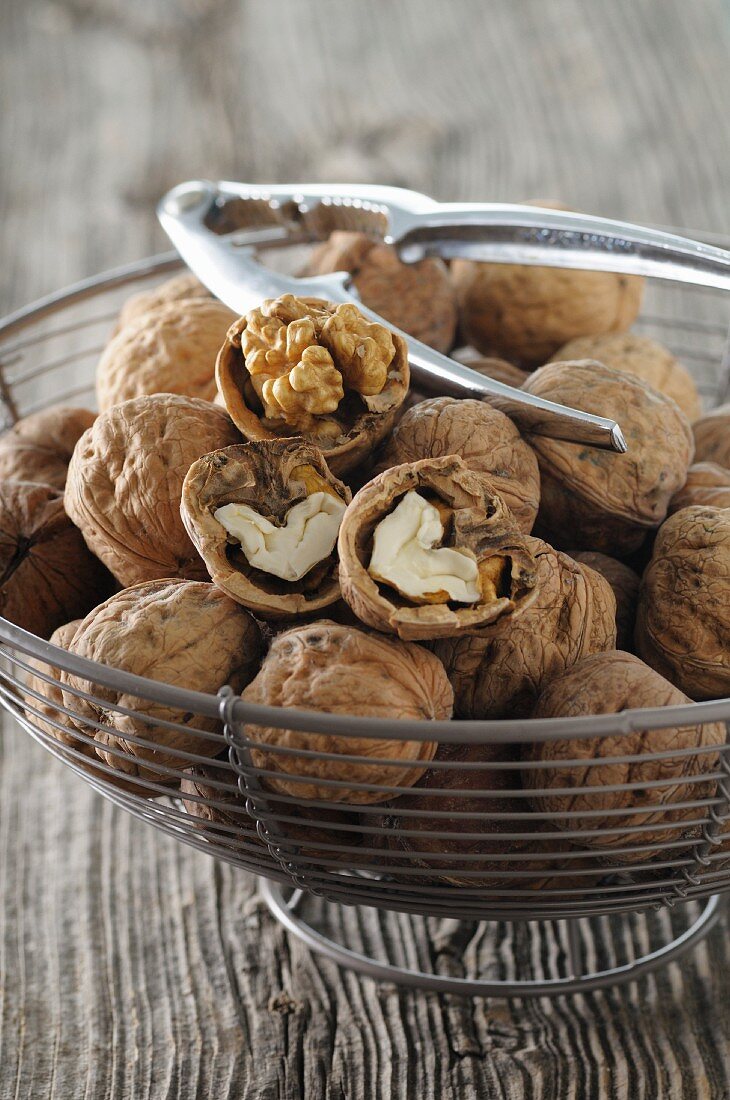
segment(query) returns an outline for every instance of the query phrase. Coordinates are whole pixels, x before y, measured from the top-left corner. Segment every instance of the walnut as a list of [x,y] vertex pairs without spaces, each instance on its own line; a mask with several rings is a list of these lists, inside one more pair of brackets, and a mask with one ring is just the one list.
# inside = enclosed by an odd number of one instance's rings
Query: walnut
[[652,557],[642,579],[635,637],[637,652],[650,665],[693,699],[699,700],[730,696],[730,509],[695,506],[679,510],[662,525],[655,542]]
[[432,648],[444,665],[455,692],[455,711],[460,718],[528,717],[537,696],[544,686],[587,654],[614,648],[616,633],[616,602],[609,583],[590,567],[578,563],[538,539],[527,535],[526,543],[537,564],[534,602],[517,618],[500,619],[469,636],[439,642]]
[[534,373],[524,387],[527,392],[582,410],[614,418],[622,428],[628,444],[628,454],[619,454],[530,433],[527,438],[537,453],[541,476],[541,500],[536,531],[558,546],[571,545],[623,557],[640,548],[648,531],[657,528],[665,518],[671,497],[684,483],[693,454],[692,431],[686,418],[673,401],[635,377],[590,360],[549,364]]
[[506,503],[520,530],[530,533],[537,514],[540,496],[539,470],[536,455],[507,416],[482,401],[441,397],[422,401],[406,412],[385,444],[375,472],[405,463],[448,455],[459,455],[472,472],[486,477]]
[[569,551],[569,555],[577,562],[587,565],[600,574],[608,581],[613,591],[616,601],[617,649],[628,650],[632,648],[640,579],[638,574],[627,565],[607,555],[591,551]]
[[710,506],[720,508],[730,508],[730,470],[711,462],[698,462],[689,467],[686,481],[683,487],[675,493],[670,502],[668,512],[672,514],[680,509],[691,506]]
[[571,340],[550,357],[554,361],[597,360],[608,366],[640,378],[655,390],[673,398],[691,422],[701,414],[701,403],[695,382],[689,371],[661,344],[647,337],[631,332],[620,332],[584,336]]
[[315,249],[302,272],[306,277],[344,271],[351,273],[353,282],[363,303],[391,324],[443,353],[447,353],[453,344],[457,320],[455,296],[445,263],[435,258],[428,258],[413,264],[403,264],[394,248],[372,239],[362,232],[334,231],[329,238]]
[[216,393],[215,370],[216,357],[235,314],[218,301],[208,298],[196,298],[170,302],[150,312],[139,315],[116,334],[105,348],[97,367],[96,388],[99,408],[104,411],[121,402],[139,396],[165,392],[212,400]]
[[143,314],[154,312],[174,302],[193,299],[208,299],[212,296],[205,286],[190,271],[183,271],[152,288],[137,292],[125,301],[120,312],[117,324],[117,332]]
[[715,463],[726,469],[730,469],[730,403],[715,408],[694,423],[693,427],[696,449],[696,457],[698,461]]
[[63,490],[66,480],[68,465],[76,443],[83,432],[93,424],[96,414],[86,409],[60,405],[55,405],[19,420],[0,437],[0,479],[42,483]]
[[[643,861],[654,854],[638,846],[682,838],[681,823],[697,818],[697,809],[671,809],[675,803],[711,797],[716,786],[712,774],[719,756],[715,750],[683,755],[683,750],[724,745],[725,731],[723,722],[683,727],[638,731],[623,735],[538,742],[526,748],[526,759],[545,763],[545,768],[525,769],[522,781],[535,792],[531,800],[536,810],[553,815],[552,819],[559,828],[585,830],[585,845],[611,853],[611,849],[636,846],[635,850],[613,856],[619,862]],[[687,696],[633,655],[617,651],[591,655],[550,683],[541,694],[532,716],[536,718],[574,717],[621,712],[625,709],[676,705],[690,702]],[[677,752],[660,760],[640,759],[644,754]],[[615,791],[602,788],[633,783],[632,789]],[[574,767],[557,766],[571,760],[587,761]],[[595,831],[616,828],[622,831],[604,835]],[[622,762],[624,756],[639,756],[639,760]],[[606,764],[590,765],[595,759],[605,759]],[[605,815],[588,816],[589,812],[601,810]],[[626,809],[625,815],[611,812]],[[662,779],[661,786],[649,785]]]
[[72,619],[83,615],[113,589],[112,578],[102,564],[86,547],[80,533],[65,513],[62,492],[47,485],[28,482],[0,481],[0,615],[24,629],[43,638],[49,638],[53,631]]
[[357,493],[347,510],[338,537],[342,595],[363,623],[410,641],[447,637],[473,630],[502,617],[513,619],[524,612],[535,595],[535,562],[501,497],[485,477],[472,473],[457,455],[405,464],[386,470]]
[[483,375],[516,388],[522,388],[530,373],[504,359],[482,356],[474,348],[466,347],[451,353],[451,357]]
[[297,439],[274,439],[233,446],[210,453],[193,463],[185,479],[182,494],[182,519],[214,582],[230,596],[263,618],[292,618],[324,608],[340,599],[335,546],[342,517],[351,497],[350,490],[330,473],[318,448]]
[[[164,579],[139,584],[117,594],[88,614],[68,644],[69,652],[120,670],[193,691],[214,693],[228,683],[237,692],[249,681],[258,665],[261,635],[252,616],[210,583]],[[216,756],[226,746],[218,720],[187,713],[61,672],[60,678],[64,704],[76,714],[71,725],[95,738],[98,757],[123,774],[164,784],[179,782],[179,775],[168,775],[159,768],[181,769],[188,764],[178,753]],[[169,728],[165,722],[178,723],[183,729]],[[200,733],[220,733],[220,737],[205,737]],[[83,698],[77,691],[93,695],[94,699]],[[137,715],[124,714],[123,709],[134,709]],[[100,729],[86,723],[101,723]],[[145,745],[131,738],[145,739]]]
[[[453,695],[442,665],[432,654],[420,647],[323,620],[276,635],[259,673],[242,694],[248,703],[299,708],[333,714],[408,719],[444,720],[451,717]],[[247,725],[247,736],[262,746],[251,749],[254,766],[267,770],[266,785],[275,791],[305,799],[368,803],[390,799],[388,792],[321,785],[322,779],[401,787],[414,784],[437,749],[434,741],[410,741],[378,740]],[[278,749],[325,751],[334,755],[324,761],[303,755],[278,753]],[[364,759],[337,762],[337,754],[354,755]]]
[[105,411],[79,440],[70,463],[65,496],[66,509],[89,546],[124,586],[161,577],[207,578],[207,570],[187,535],[180,513],[182,485],[190,465],[202,454],[241,441],[226,411],[209,402],[172,394],[160,394],[136,398]]
[[340,476],[368,456],[392,426],[408,392],[409,374],[406,341],[381,326],[367,321],[352,303],[337,305],[317,299],[301,299],[286,295],[267,302],[232,325],[217,360],[217,384],[233,420],[248,440],[263,440],[296,434],[321,448],[331,470]]

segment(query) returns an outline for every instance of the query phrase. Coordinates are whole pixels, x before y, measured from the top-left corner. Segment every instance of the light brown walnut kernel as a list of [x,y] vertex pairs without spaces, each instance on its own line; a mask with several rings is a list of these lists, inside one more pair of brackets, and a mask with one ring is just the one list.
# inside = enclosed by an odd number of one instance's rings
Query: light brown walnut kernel
[[696,461],[715,463],[726,469],[730,469],[730,403],[715,408],[693,423],[693,430],[696,447]]
[[[442,665],[431,653],[420,647],[323,620],[276,635],[259,673],[242,694],[245,702],[335,714],[386,718],[396,726],[399,719],[444,720],[451,717],[453,696]],[[358,804],[386,801],[395,795],[386,791],[329,786],[323,780],[406,788],[418,780],[437,749],[435,740],[408,741],[367,739],[330,733],[314,733],[250,725],[245,728],[249,739],[267,746],[250,749],[254,765],[266,771],[263,781],[271,790],[306,800],[315,799]],[[298,754],[308,750],[331,754],[324,760]],[[363,757],[357,761],[339,760],[339,755]],[[277,749],[299,750],[294,753],[279,753]]]
[[86,409],[63,405],[54,405],[41,411],[22,418],[0,437],[0,479],[38,482],[63,490],[66,481],[68,466],[74,448],[82,433],[93,424],[96,414]]
[[670,515],[686,507],[695,506],[708,506],[720,508],[730,508],[730,470],[711,462],[698,462],[689,467],[685,484],[671,499],[668,511]]
[[329,348],[348,388],[366,396],[374,396],[380,393],[385,385],[389,367],[395,355],[395,347],[391,333],[382,325],[368,321],[353,304],[344,303],[339,305],[322,327],[321,338],[325,346]]
[[617,648],[623,650],[631,650],[633,646],[633,639],[640,580],[639,575],[626,564],[602,553],[590,551],[568,551],[569,555],[576,561],[588,566],[603,576],[609,583],[613,591],[616,601]]

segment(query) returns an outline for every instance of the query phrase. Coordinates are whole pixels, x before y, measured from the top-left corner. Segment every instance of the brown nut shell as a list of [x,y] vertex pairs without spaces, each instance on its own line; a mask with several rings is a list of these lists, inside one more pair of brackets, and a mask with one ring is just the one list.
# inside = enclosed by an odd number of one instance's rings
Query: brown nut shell
[[703,462],[712,462],[730,470],[730,402],[714,409],[702,417],[693,424],[693,431],[696,447],[696,460]]
[[[515,619],[527,609],[535,597],[536,565],[525,537],[518,529],[501,496],[485,477],[472,473],[457,455],[451,455],[397,466],[384,471],[357,493],[343,518],[338,543],[341,588],[344,599],[366,625],[411,641],[445,638],[480,629],[500,618]],[[480,567],[503,562],[504,570],[496,595],[481,600],[475,605],[455,605],[445,602],[419,605],[399,596],[395,590],[376,581],[368,572],[374,530],[406,493],[418,490],[435,495],[452,510],[451,530],[443,544],[473,552]]]
[[204,455],[190,467],[183,486],[181,512],[188,534],[206,564],[212,580],[232,598],[266,619],[294,618],[320,610],[340,600],[337,557],[335,551],[297,582],[284,581],[250,565],[240,548],[232,545],[225,528],[214,516],[218,508],[230,503],[246,504],[277,524],[284,524],[289,510],[309,495],[302,467],[309,467],[346,505],[351,499],[351,490],[331,474],[319,449],[298,439],[274,439],[236,445]]
[[377,241],[363,233],[339,230],[330,234],[329,238],[315,249],[302,272],[306,277],[344,271],[349,272],[362,302],[392,325],[443,353],[447,353],[453,344],[456,330],[457,314],[455,295],[446,265],[438,258],[427,258],[412,264],[402,263],[393,247]]
[[180,576],[189,579],[207,579],[208,574],[185,529],[179,510],[184,479],[192,463],[204,453],[239,442],[240,437],[226,411],[207,401],[168,393],[137,398],[107,410],[79,440],[71,460],[65,495],[65,507],[89,546],[124,586],[155,578]]
[[[335,414],[326,418],[327,428],[335,434],[294,431],[286,421],[267,418],[250,381],[241,346],[242,335],[247,325],[247,317],[242,317],[230,327],[216,362],[216,378],[219,391],[233,421],[247,440],[258,441],[296,434],[320,448],[332,472],[340,477],[366,459],[391,429],[407,396],[410,377],[407,346],[402,337],[392,333],[395,355],[388,369],[386,384],[381,392],[371,396],[347,392]],[[306,298],[301,301],[314,312],[334,313],[338,306],[323,300]]]
[[458,717],[486,719],[529,716],[539,691],[553,679],[588,654],[614,648],[616,635],[616,601],[608,581],[589,567],[578,563],[538,539],[527,536],[527,544],[537,563],[535,601],[517,619],[500,619],[471,636],[440,641],[433,648],[443,663],[455,692],[455,711]]
[[235,314],[220,302],[207,296],[170,302],[137,317],[122,328],[107,345],[97,366],[96,389],[99,408],[104,411],[121,402],[144,395],[162,393],[175,393],[211,401],[216,395],[215,368],[216,357]]
[[530,445],[523,440],[513,422],[500,411],[481,401],[440,397],[422,401],[406,412],[385,444],[376,467],[376,472],[422,459],[458,455],[472,472],[484,476],[505,501],[520,530],[529,535],[537,515],[540,498],[540,478],[537,458]]
[[194,299],[211,299],[210,291],[189,271],[183,271],[152,288],[140,291],[129,297],[121,308],[117,324],[118,331],[142,315],[156,311],[176,301]]
[[626,564],[604,554],[591,551],[570,551],[569,555],[576,561],[588,566],[600,574],[609,582],[616,600],[616,621],[617,631],[616,648],[629,651],[633,645],[634,628],[640,581],[639,575]]
[[[626,846],[640,846],[682,837],[681,822],[697,820],[697,809],[671,809],[674,803],[712,797],[716,781],[686,781],[712,772],[718,762],[716,750],[682,755],[683,750],[723,745],[725,741],[724,723],[707,723],[703,725],[633,732],[627,735],[537,742],[526,750],[526,758],[549,766],[523,771],[523,782],[535,792],[531,799],[536,810],[551,814],[560,828],[585,830],[585,844],[605,851]],[[575,717],[616,713],[628,709],[677,705],[690,702],[688,697],[635,656],[615,650],[588,657],[548,685],[538,699],[533,718]],[[655,854],[645,849],[614,855],[618,862],[643,861]],[[586,763],[571,767],[555,767],[562,761],[585,759]],[[678,753],[658,760],[640,758],[650,753]],[[622,784],[637,784],[628,790],[608,791],[604,787]],[[594,830],[618,828],[618,833],[599,835]],[[605,810],[607,815],[583,816],[587,811]],[[614,758],[638,756],[637,761],[623,762]],[[605,764],[591,766],[590,761],[605,759]],[[611,811],[626,809],[626,814],[614,815]],[[667,781],[658,786],[651,785],[658,780]],[[572,793],[559,793],[567,787]]]
[[97,414],[87,409],[61,405],[54,405],[19,420],[0,437],[0,479],[38,482],[63,490],[66,481],[68,465],[75,446],[80,437],[94,422]]
[[0,486],[0,615],[24,629],[46,639],[59,627],[86,613],[113,590],[113,579],[98,559],[88,550],[80,533],[64,510],[62,492],[49,486],[28,482],[1,481]]
[[721,508],[730,508],[730,470],[711,462],[698,462],[689,467],[685,484],[671,499],[668,511],[670,515],[686,507],[695,506],[707,506]]
[[[212,584],[174,579],[158,579],[123,590],[92,611],[81,623],[68,646],[70,652],[115,668],[188,690],[214,693],[227,684],[239,692],[257,669],[260,650],[260,631],[251,615]],[[64,703],[78,715],[72,725],[95,738],[97,754],[110,766],[124,774],[164,784],[179,782],[179,775],[168,776],[159,766],[181,770],[189,763],[178,755],[179,751],[214,757],[225,748],[220,722],[137,697],[61,672],[60,678]],[[157,723],[165,721],[178,723],[183,729],[173,729]],[[204,737],[197,731],[221,733],[220,738]],[[76,695],[77,690],[95,696],[93,700]],[[136,715],[123,714],[118,708],[135,709]],[[86,721],[101,723],[101,729],[85,725]],[[137,744],[132,737],[144,739],[148,744]]]
[[635,636],[637,653],[650,665],[694,700],[711,699],[730,695],[730,508],[694,507],[685,508],[671,516],[660,529],[654,545],[652,558],[642,578]]
[[675,403],[637,378],[591,360],[550,363],[534,373],[524,387],[528,393],[618,421],[629,445],[626,455],[531,434],[527,438],[537,454],[541,476],[541,504],[536,529],[540,535],[559,546],[570,545],[623,557],[640,547],[648,531],[657,528],[665,518],[671,497],[684,483],[694,453],[690,424]]
[[[453,695],[442,665],[430,652],[420,647],[323,620],[276,635],[259,673],[242,694],[246,702],[271,706],[292,707],[333,714],[406,719],[441,720],[451,718]],[[357,803],[382,802],[394,796],[386,791],[323,786],[322,779],[406,788],[418,780],[437,749],[434,741],[379,740],[247,725],[247,735],[254,741],[265,743],[267,748],[251,748],[254,766],[268,770],[264,781],[272,790],[303,799]],[[332,753],[324,760],[277,752],[278,748]],[[337,760],[340,753],[364,758],[357,761]]]
[[465,347],[451,353],[451,357],[486,377],[502,382],[515,388],[521,388],[527,380],[529,373],[505,359],[483,356],[474,349],[469,347]]

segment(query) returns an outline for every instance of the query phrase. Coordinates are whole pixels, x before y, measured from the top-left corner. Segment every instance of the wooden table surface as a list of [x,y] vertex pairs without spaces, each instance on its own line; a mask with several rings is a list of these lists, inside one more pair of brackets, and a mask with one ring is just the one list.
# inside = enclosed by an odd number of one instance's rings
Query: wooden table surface
[[[165,247],[152,208],[166,187],[195,175],[253,180],[336,179],[400,183],[449,199],[552,197],[606,215],[727,232],[730,158],[730,6],[721,0],[615,0],[606,4],[564,0],[369,0],[4,0],[0,6],[0,310],[4,312],[70,281]],[[691,955],[630,987],[551,1001],[463,1000],[378,986],[312,956],[277,926],[259,899],[255,879],[181,845],[110,805],[8,722],[0,740],[0,1098],[24,1098],[301,1097],[717,1098],[730,1096],[727,923],[721,925]],[[319,918],[355,946],[388,946],[395,957],[458,974],[479,959],[491,973],[509,973],[513,954],[550,973],[562,949],[558,931],[437,925],[369,912],[324,913]],[[682,922],[678,913],[630,921],[638,947]],[[588,959],[610,961],[603,922],[580,930]]]

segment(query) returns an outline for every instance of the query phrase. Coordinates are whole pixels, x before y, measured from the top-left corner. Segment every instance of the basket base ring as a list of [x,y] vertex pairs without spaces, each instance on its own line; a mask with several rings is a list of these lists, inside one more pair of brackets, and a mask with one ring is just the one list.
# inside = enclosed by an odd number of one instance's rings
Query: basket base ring
[[396,966],[356,952],[323,935],[295,912],[306,894],[297,888],[287,895],[284,887],[267,879],[261,879],[259,889],[263,899],[276,919],[312,951],[323,955],[339,965],[379,981],[436,992],[475,997],[518,997],[551,996],[589,992],[634,980],[678,958],[695,945],[711,930],[723,913],[720,895],[713,895],[707,901],[697,919],[680,935],[655,950],[624,965],[589,973],[581,973],[577,937],[577,920],[567,920],[569,966],[571,973],[565,977],[540,980],[485,981],[444,976]]

